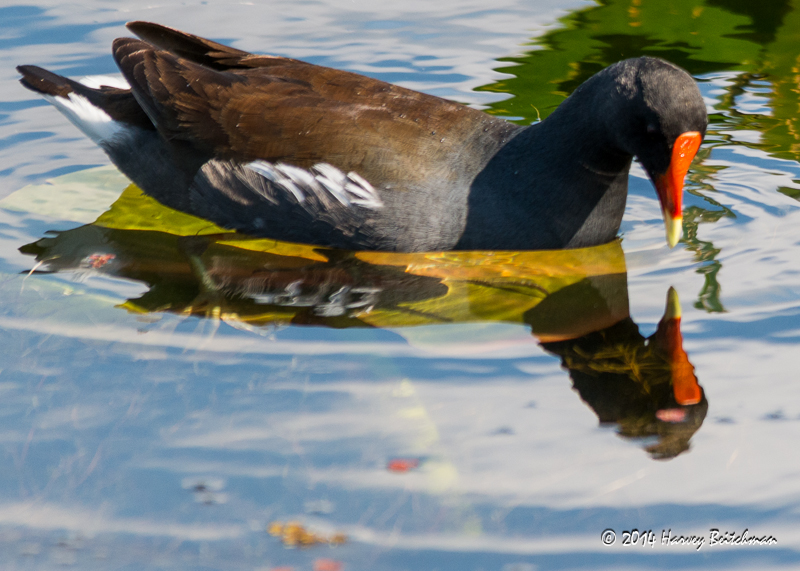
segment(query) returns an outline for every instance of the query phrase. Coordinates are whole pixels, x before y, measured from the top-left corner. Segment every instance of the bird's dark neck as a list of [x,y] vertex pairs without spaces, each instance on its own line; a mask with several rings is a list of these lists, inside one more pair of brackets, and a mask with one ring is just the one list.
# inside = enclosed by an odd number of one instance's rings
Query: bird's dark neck
[[[617,234],[625,208],[628,173],[632,157],[616,145],[613,125],[593,111],[593,94],[584,92],[569,97],[547,120],[523,129],[496,153],[472,184],[465,230],[457,246],[461,249],[487,248],[520,249],[554,249],[595,245],[611,241]],[[494,238],[498,244],[476,243],[480,229],[488,226],[497,229]]]

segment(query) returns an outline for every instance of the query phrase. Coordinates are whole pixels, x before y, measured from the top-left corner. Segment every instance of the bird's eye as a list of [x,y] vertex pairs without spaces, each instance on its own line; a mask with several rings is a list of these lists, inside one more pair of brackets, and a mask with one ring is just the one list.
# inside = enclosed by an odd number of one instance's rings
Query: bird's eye
[[658,127],[651,123],[647,125],[646,130],[647,134],[652,135],[658,133]]

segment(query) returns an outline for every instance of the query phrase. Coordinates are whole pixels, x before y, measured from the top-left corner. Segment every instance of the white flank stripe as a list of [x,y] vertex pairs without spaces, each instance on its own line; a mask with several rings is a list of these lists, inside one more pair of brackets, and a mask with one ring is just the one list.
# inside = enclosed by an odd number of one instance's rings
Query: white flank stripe
[[368,190],[357,184],[352,182],[348,181],[344,189],[357,197],[367,201],[375,201],[375,195]]
[[260,161],[253,161],[245,166],[273,183],[290,191],[300,203],[305,202],[305,196],[301,190],[288,178],[283,174],[276,170],[270,162]]
[[292,180],[293,182],[303,186],[313,187],[315,182],[313,176],[306,170],[288,165],[282,164],[278,164],[274,168],[286,177]]
[[345,206],[349,206],[350,202],[344,192],[344,188],[337,183],[323,176],[319,175],[316,178],[337,200]]
[[343,187],[346,182],[346,175],[339,169],[327,163],[318,163],[311,168],[320,175],[326,178],[340,187]]
[[327,163],[318,163],[309,170],[281,163],[273,164],[263,160],[258,160],[247,164],[246,167],[267,179],[275,185],[291,192],[302,203],[305,199],[303,192],[322,197],[321,193],[326,192],[344,206],[358,205],[365,208],[374,209],[382,208],[383,204],[378,193],[370,183],[354,171],[346,174],[337,168]]

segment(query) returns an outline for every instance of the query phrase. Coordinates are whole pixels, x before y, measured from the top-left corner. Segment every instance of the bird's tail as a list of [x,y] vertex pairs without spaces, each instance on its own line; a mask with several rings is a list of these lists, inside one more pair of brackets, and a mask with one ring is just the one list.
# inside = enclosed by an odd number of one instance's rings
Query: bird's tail
[[130,89],[101,85],[96,87],[64,77],[37,66],[21,65],[16,68],[22,76],[20,83],[25,87],[41,95],[51,103],[88,136],[98,143],[106,142],[118,132],[132,126],[148,129],[154,129],[153,124],[134,97]]

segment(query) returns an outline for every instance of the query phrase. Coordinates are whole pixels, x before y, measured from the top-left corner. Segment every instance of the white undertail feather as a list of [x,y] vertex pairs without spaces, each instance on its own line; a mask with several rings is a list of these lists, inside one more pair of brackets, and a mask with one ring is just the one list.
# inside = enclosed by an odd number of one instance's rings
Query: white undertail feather
[[309,170],[281,163],[275,164],[261,160],[248,163],[246,167],[262,176],[278,187],[289,191],[299,203],[305,202],[307,194],[313,193],[324,201],[327,196],[331,196],[343,206],[355,205],[370,209],[377,209],[382,208],[383,204],[375,188],[366,180],[355,172],[346,174],[337,168],[327,163],[320,163],[315,165]]
[[66,98],[58,96],[42,95],[86,135],[98,144],[111,141],[125,132],[126,128],[115,121],[104,111],[89,102],[85,97],[73,92]]

